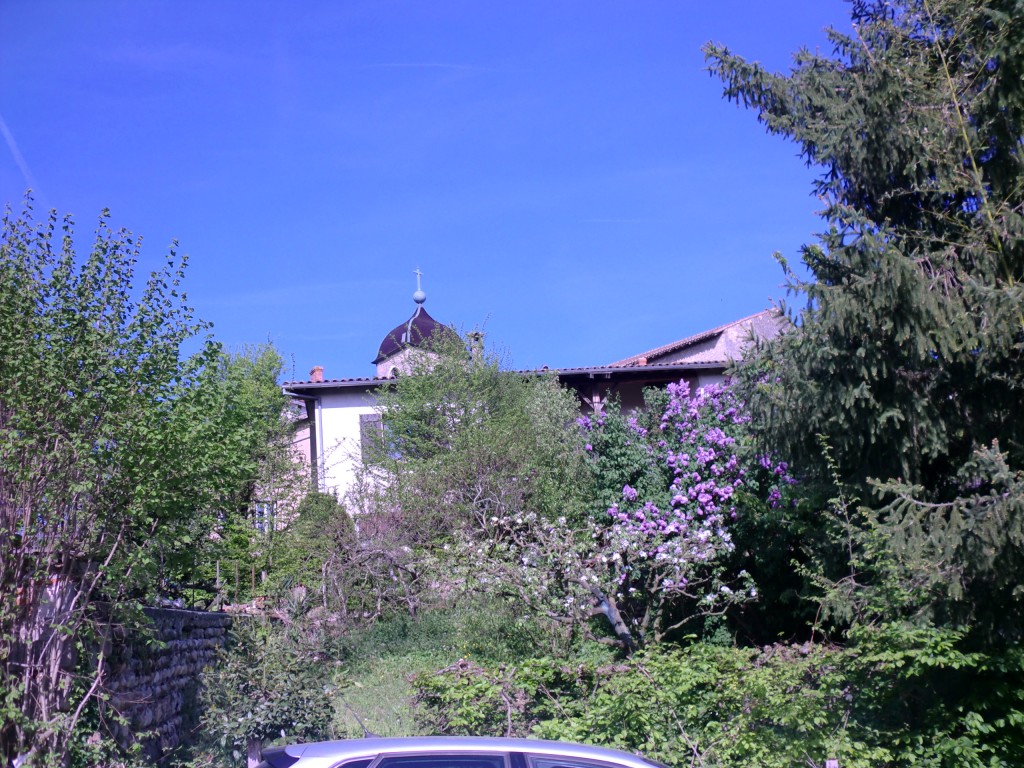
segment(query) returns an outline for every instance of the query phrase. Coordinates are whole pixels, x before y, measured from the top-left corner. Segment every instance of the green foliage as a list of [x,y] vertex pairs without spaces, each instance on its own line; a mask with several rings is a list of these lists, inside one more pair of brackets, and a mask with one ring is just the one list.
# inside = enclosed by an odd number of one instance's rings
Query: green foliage
[[381,408],[386,431],[383,449],[367,472],[367,485],[379,494],[370,509],[389,511],[406,534],[398,545],[414,555],[390,568],[411,583],[441,570],[446,587],[517,597],[530,613],[560,622],[572,631],[609,635],[628,652],[645,642],[700,629],[706,617],[753,598],[751,577],[734,554],[730,528],[736,518],[765,505],[783,504],[782,491],[790,480],[785,468],[755,455],[744,436],[746,415],[729,388],[713,387],[691,393],[685,382],[671,385],[668,393],[650,390],[646,412],[623,414],[614,404],[592,417],[580,417],[573,397],[547,378],[502,371],[497,361],[471,358],[460,348],[425,356],[410,376],[400,377],[382,397]]
[[[600,744],[644,753],[671,766],[787,766],[823,763],[828,757],[852,768],[906,765],[987,766],[1019,764],[1024,744],[1021,651],[994,656],[966,653],[958,648],[963,633],[888,625],[861,631],[848,648],[811,644],[744,649],[698,644],[682,649],[664,645],[647,648],[627,661],[610,665],[574,665],[539,659],[512,666],[482,667],[466,660],[433,674],[415,678],[420,721],[438,732],[530,735]],[[961,697],[963,687],[973,687],[973,694]]]
[[771,74],[716,45],[706,48],[712,71],[724,80],[726,97],[755,109],[767,129],[797,141],[809,163],[823,168],[815,189],[823,199],[828,227],[820,245],[803,250],[811,281],[792,275],[792,289],[806,298],[799,328],[769,345],[756,369],[752,402],[767,440],[805,469],[820,468],[815,435],[826,434],[845,479],[862,487],[868,477],[899,478],[925,487],[930,500],[948,500],[962,492],[954,478],[974,450],[998,440],[1016,467],[1024,454],[1024,422],[1016,416],[1021,400],[1024,342],[1024,160],[1018,148],[1024,122],[1024,80],[1019,76],[1024,49],[1024,20],[1018,0],[902,0],[854,3],[855,35],[831,34],[837,54],[832,58],[801,50],[790,76]]
[[192,443],[189,437],[201,417],[194,407],[202,396],[194,393],[202,368],[217,355],[211,344],[189,360],[178,360],[181,344],[204,329],[178,295],[185,264],[172,253],[163,272],[153,274],[137,299],[130,294],[138,243],[128,232],[110,232],[103,215],[90,256],[80,261],[74,252],[70,217],[59,226],[55,213],[37,227],[29,203],[21,217],[5,213],[0,254],[0,578],[0,689],[19,692],[20,719],[5,720],[0,731],[0,754],[6,763],[19,755],[31,762],[61,761],[94,688],[73,686],[74,672],[65,661],[75,636],[89,621],[89,601],[102,595],[110,600],[145,591],[159,566],[159,546],[187,531],[187,510],[209,505],[216,490],[201,475],[219,449]]
[[[72,219],[51,214],[41,225],[33,221],[30,199],[20,216],[6,210],[0,243],[0,585],[0,690],[5,691],[4,708],[20,712],[0,723],[0,762],[18,759],[27,764],[62,764],[72,750],[83,746],[81,724],[104,688],[105,667],[95,645],[108,621],[136,620],[120,606],[190,580],[196,574],[193,556],[208,545],[217,520],[240,514],[254,484],[266,423],[280,419],[263,392],[261,410],[247,407],[255,398],[236,390],[265,385],[274,364],[271,354],[259,357],[266,375],[257,382],[228,375],[220,348],[208,338],[191,357],[183,357],[183,346],[209,327],[195,318],[182,293],[186,261],[171,251],[164,266],[140,286],[133,286],[141,242],[126,231],[110,231],[104,211],[88,256],[75,254]],[[102,614],[94,610],[98,600],[109,606]]]
[[609,508],[622,501],[623,488],[628,485],[636,490],[639,498],[644,499],[662,497],[667,491],[673,478],[671,469],[657,460],[648,443],[628,421],[632,415],[633,423],[653,434],[658,434],[659,420],[668,402],[667,394],[662,390],[650,389],[644,391],[644,410],[637,414],[623,414],[619,402],[612,400],[604,405],[602,414],[589,421],[584,418],[584,424],[597,424],[598,428],[588,432],[585,438],[588,442],[593,481],[591,511],[594,516],[604,515]]
[[280,531],[275,534],[270,551],[271,557],[269,592],[278,594],[299,588],[307,591],[307,601],[320,602],[325,609],[334,607],[330,593],[330,576],[335,561],[342,560],[355,544],[355,528],[349,515],[333,495],[312,490],[304,496],[295,509],[294,518]]
[[484,664],[517,664],[535,654],[539,648],[551,648],[552,640],[541,623],[522,615],[521,608],[512,602],[480,598],[427,610],[415,618],[400,614],[385,618],[370,626],[357,629],[340,641],[351,686],[344,691],[337,730],[344,735],[359,736],[363,731],[349,709],[355,711],[372,732],[386,736],[403,736],[437,733],[435,728],[414,718],[410,703],[414,692],[408,678],[416,674],[428,675],[461,659],[471,659]]
[[[365,467],[364,478],[369,497],[361,503],[359,548],[353,553],[349,572],[367,574],[362,594],[377,596],[376,606],[364,606],[362,611],[378,614],[384,605],[399,605],[412,612],[419,610],[425,584],[431,584],[434,595],[476,592],[519,597],[529,611],[544,615],[538,603],[564,598],[564,591],[526,582],[520,577],[527,552],[572,560],[575,546],[584,544],[584,497],[590,481],[579,437],[570,427],[578,411],[573,394],[559,388],[555,378],[504,371],[495,356],[470,356],[458,341],[414,356],[410,375],[399,376],[381,393],[379,404],[385,430],[384,449]],[[578,576],[562,572],[551,578],[574,581],[581,590]]]
[[[247,572],[252,564],[265,567],[271,538],[275,525],[274,510],[285,508],[306,483],[290,451],[293,428],[287,402],[278,383],[284,360],[271,344],[245,347],[235,353],[219,351],[214,360],[202,370],[196,396],[201,392],[205,417],[196,423],[191,439],[202,445],[217,444],[222,450],[217,462],[209,468],[218,478],[218,495],[207,507],[197,509],[187,518],[188,532],[162,545],[160,582],[170,591],[191,589],[190,595],[214,596],[217,563],[243,562]],[[257,505],[268,512],[267,519],[257,519]],[[245,579],[246,595],[251,579]]]
[[932,621],[944,624],[969,624],[992,644],[1020,640],[1024,615],[1024,586],[1020,583],[1024,568],[1024,472],[1009,467],[1007,454],[994,448],[980,448],[962,469],[960,481],[970,492],[942,505],[919,501],[925,494],[924,489],[900,483],[887,483],[880,491],[890,502],[880,511],[878,528],[887,539],[887,547],[878,549],[877,566],[883,575],[882,583],[914,584],[914,591],[900,606],[923,610]]
[[[417,721],[425,732],[452,735],[510,736],[527,734],[534,723],[529,705],[534,702],[527,696],[523,678],[527,673],[523,668],[502,666],[486,669],[471,661],[461,659],[454,664],[431,674],[421,674],[415,678],[417,715]],[[527,661],[526,668],[532,668],[535,663]]]
[[[133,730],[129,719],[110,705],[104,697],[100,696],[89,701],[78,726],[70,739],[67,764],[72,768],[94,768],[98,766],[110,766],[114,768],[148,768],[153,764],[152,751],[148,755],[146,747],[159,743],[159,736],[152,730]],[[115,730],[130,735],[127,740],[115,738],[109,734]]]
[[801,51],[789,76],[771,74],[716,45],[705,48],[713,72],[724,80],[726,97],[757,110],[768,130],[797,141],[809,163],[823,168],[815,189],[824,201],[828,228],[818,245],[803,249],[809,281],[790,273],[791,289],[805,300],[797,327],[763,347],[739,372],[762,442],[793,462],[828,495],[835,484],[862,500],[863,508],[847,509],[846,532],[808,555],[820,564],[821,583],[840,587],[825,594],[835,616],[866,620],[916,617],[946,626],[972,625],[976,642],[1018,643],[1024,623],[1020,546],[1024,520],[1024,421],[1019,416],[1024,390],[1024,160],[1019,148],[1024,129],[1024,15],[1019,0],[902,0],[853,3],[854,35],[833,34],[834,57]]
[[386,449],[374,463],[398,481],[388,498],[402,508],[410,524],[418,526],[426,540],[437,541],[469,524],[486,524],[491,512],[501,509],[530,509],[546,516],[580,514],[579,501],[571,492],[585,471],[576,439],[565,428],[574,417],[577,408],[571,393],[560,390],[554,378],[515,374],[502,369],[499,359],[493,355],[467,356],[461,341],[453,340],[415,358],[409,375],[398,377],[382,391],[378,402],[386,430]]
[[945,626],[971,626],[974,642],[1001,645],[1020,636],[1022,554],[1024,542],[1024,477],[1007,466],[1005,454],[984,448],[976,453],[964,482],[974,493],[947,503],[921,503],[922,488],[895,482],[880,485],[878,493],[892,500],[877,511],[840,492],[819,517],[821,531],[832,547],[821,547],[801,569],[819,589],[822,620],[836,619],[840,624],[872,623],[896,616],[922,624]]
[[[832,32],[833,56],[801,50],[789,75],[772,74],[718,45],[705,47],[711,70],[724,81],[726,97],[755,110],[767,129],[798,142],[808,163],[822,170],[814,189],[825,205],[826,232],[802,251],[809,278],[787,269],[791,289],[803,303],[790,332],[760,347],[737,371],[760,443],[799,467],[805,499],[778,526],[791,542],[795,570],[820,603],[814,626],[846,640],[833,659],[852,697],[844,727],[850,738],[875,750],[876,764],[1009,765],[1021,763],[1020,657],[1024,512],[1024,422],[1019,417],[1024,381],[1024,159],[1019,148],[1024,129],[1024,8],[1018,0],[854,1],[852,35]],[[796,690],[824,690],[803,682]],[[853,753],[840,764],[857,764]]]
[[522,614],[516,602],[480,596],[451,605],[438,607],[415,618],[399,614],[347,635],[341,644],[347,664],[357,665],[372,661],[385,654],[401,656],[432,655],[439,653],[443,659],[473,658],[488,663],[514,663],[533,656],[542,645],[550,639],[543,630],[543,625]]
[[344,683],[339,666],[319,647],[311,644],[297,631],[290,631],[283,627],[240,618],[235,622],[230,643],[203,676],[200,725],[205,741],[199,748],[211,760],[223,765],[236,765],[270,741],[280,739],[285,742],[320,740],[329,737],[328,728],[332,718],[332,693]]

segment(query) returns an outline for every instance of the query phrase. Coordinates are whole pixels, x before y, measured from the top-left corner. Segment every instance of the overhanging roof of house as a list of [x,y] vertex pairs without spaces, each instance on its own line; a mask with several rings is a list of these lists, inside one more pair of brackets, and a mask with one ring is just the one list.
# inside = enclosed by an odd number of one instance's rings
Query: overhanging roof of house
[[355,389],[374,389],[388,383],[392,379],[382,378],[346,378],[344,379],[330,379],[318,382],[309,380],[284,382],[282,386],[285,391],[298,394],[302,394],[308,390]]
[[[674,363],[643,365],[624,367],[612,365],[556,369],[543,368],[515,371],[523,375],[555,375],[564,383],[579,383],[585,380],[640,380],[654,378],[661,380],[675,376],[681,378],[688,373],[692,374],[701,372],[725,370],[725,365],[718,363],[703,363]],[[326,380],[322,382],[306,381],[284,382],[283,387],[286,392],[297,394],[304,394],[308,392],[322,392],[326,390],[375,389],[391,383],[394,379],[386,378],[349,378]]]

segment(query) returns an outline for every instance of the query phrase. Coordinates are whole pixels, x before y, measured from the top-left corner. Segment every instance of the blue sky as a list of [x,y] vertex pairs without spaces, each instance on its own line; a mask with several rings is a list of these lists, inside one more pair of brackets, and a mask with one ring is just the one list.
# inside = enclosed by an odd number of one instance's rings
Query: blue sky
[[102,207],[110,207],[114,223],[144,236],[144,269],[160,263],[173,237],[191,258],[187,291],[200,316],[214,323],[214,335],[230,347],[272,340],[301,379],[318,363],[329,377],[368,376],[380,339],[410,314],[418,266],[431,315],[464,331],[480,325],[517,367],[600,365],[758,311],[785,294],[774,250],[793,258],[821,227],[810,185],[814,171],[803,166],[794,145],[766,135],[752,114],[721,99],[721,85],[705,72],[700,46],[712,39],[774,70],[787,70],[799,46],[830,50],[824,27],[848,28],[848,5],[840,0],[585,2],[453,0],[267,2],[0,0],[0,201],[18,205],[26,187],[33,187],[37,206],[73,213],[85,242]]

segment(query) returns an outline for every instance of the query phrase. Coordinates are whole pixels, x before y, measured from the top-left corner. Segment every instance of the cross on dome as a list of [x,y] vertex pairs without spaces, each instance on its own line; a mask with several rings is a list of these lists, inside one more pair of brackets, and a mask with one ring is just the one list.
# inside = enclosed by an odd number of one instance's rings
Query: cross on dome
[[413,299],[416,304],[421,305],[426,301],[426,293],[421,289],[421,281],[422,273],[418,267],[413,273],[416,275],[417,287],[413,295]]

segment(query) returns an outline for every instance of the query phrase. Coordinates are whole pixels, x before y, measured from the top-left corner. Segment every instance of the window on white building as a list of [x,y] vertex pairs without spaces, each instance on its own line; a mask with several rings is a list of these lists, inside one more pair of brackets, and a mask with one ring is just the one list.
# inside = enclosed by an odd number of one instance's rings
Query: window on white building
[[384,426],[380,413],[360,414],[360,443],[362,459],[367,462],[378,456],[384,447]]

